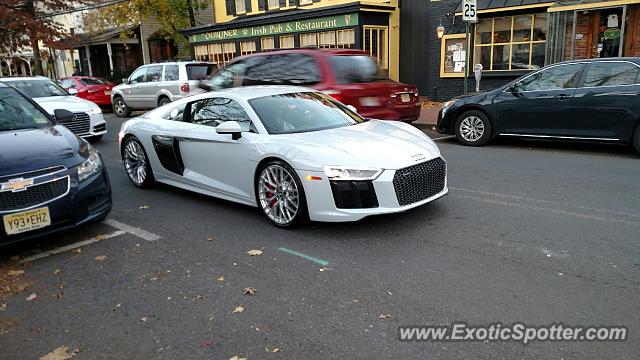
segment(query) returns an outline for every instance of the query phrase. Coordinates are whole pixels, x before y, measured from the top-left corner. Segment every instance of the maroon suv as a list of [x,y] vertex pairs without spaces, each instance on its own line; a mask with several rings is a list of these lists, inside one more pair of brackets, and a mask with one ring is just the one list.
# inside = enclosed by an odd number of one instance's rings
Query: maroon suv
[[210,88],[217,89],[237,86],[260,85],[296,85],[310,87],[330,95],[345,104],[354,106],[362,117],[410,122],[419,118],[421,108],[417,90],[414,85],[406,85],[380,77],[377,65],[364,51],[344,49],[291,49],[278,51],[252,54],[236,58],[222,69],[206,84]]

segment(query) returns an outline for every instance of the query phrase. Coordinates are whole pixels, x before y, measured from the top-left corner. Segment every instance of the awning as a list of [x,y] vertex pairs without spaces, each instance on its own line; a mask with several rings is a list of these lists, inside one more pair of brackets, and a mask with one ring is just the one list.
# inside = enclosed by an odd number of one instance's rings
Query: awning
[[62,45],[69,48],[75,48],[87,46],[87,45],[102,44],[114,39],[119,39],[120,33],[124,31],[133,31],[139,28],[139,25],[131,25],[131,26],[107,29],[103,31],[92,33],[78,33],[58,42]]
[[630,4],[635,4],[640,3],[640,0],[558,0],[555,4],[548,8],[548,12],[572,11],[575,10],[585,10],[603,8],[616,6],[620,6]]

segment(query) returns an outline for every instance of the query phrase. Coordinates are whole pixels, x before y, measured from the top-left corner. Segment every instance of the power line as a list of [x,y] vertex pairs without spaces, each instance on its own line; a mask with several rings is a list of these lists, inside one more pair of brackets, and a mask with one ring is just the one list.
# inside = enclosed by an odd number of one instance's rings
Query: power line
[[41,15],[35,17],[36,19],[47,18],[77,12],[97,9],[113,5],[116,5],[124,2],[128,2],[130,0],[114,0],[108,2],[80,7],[74,8],[68,10],[60,11],[53,13],[49,13]]

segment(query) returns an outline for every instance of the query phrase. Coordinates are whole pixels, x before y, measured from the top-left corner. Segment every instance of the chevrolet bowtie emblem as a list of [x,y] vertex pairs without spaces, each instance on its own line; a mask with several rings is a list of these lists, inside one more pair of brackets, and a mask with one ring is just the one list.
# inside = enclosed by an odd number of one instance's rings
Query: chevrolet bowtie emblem
[[0,191],[5,192],[3,191],[8,191],[17,192],[26,190],[29,186],[33,185],[33,179],[27,179],[20,178],[16,179],[12,179],[4,183],[0,184]]

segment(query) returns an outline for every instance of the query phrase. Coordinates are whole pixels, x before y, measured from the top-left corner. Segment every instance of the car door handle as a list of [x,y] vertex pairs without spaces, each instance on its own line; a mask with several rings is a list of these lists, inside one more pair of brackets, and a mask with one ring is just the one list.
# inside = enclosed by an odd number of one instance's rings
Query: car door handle
[[567,99],[567,95],[565,94],[559,94],[561,95],[557,95],[556,98],[557,99],[561,101],[565,101]]

